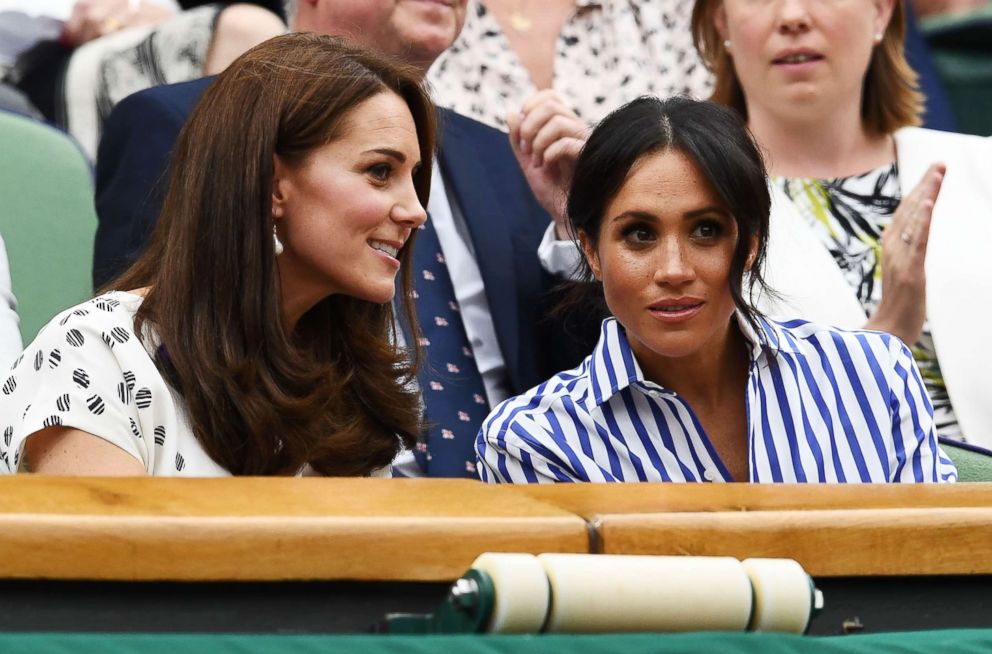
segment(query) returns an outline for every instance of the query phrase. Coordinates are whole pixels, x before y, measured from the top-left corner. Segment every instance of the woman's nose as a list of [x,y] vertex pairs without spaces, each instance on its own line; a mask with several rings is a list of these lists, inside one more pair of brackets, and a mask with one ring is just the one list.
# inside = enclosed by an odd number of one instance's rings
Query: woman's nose
[[412,228],[422,225],[427,220],[427,213],[418,196],[415,189],[411,185],[409,190],[405,192],[403,196],[393,207],[390,214],[390,218],[395,222],[406,225]]
[[655,282],[659,284],[677,286],[693,281],[695,277],[695,271],[690,257],[683,242],[675,238],[663,240],[662,245],[658,250],[658,259],[656,267]]
[[809,27],[809,14],[807,4],[808,0],[779,0],[777,4],[778,6],[778,26],[780,31],[792,34],[806,31]]

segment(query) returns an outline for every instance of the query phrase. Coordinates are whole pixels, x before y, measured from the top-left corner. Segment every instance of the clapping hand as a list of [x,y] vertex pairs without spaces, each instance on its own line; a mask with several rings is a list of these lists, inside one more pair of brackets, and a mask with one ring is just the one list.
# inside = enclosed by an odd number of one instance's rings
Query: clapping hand
[[866,327],[893,333],[910,346],[920,339],[926,314],[926,291],[924,261],[927,249],[933,208],[939,194],[945,171],[944,164],[936,163],[930,166],[921,181],[900,203],[889,226],[884,230],[881,241],[882,283],[882,301]]

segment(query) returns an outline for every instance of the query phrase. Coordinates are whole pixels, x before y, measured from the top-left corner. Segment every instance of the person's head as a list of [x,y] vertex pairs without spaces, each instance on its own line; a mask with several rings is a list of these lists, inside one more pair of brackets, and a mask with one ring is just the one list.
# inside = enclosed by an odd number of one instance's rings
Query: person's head
[[692,17],[692,33],[697,50],[716,78],[712,100],[733,107],[747,117],[749,107],[820,118],[839,103],[860,100],[861,122],[871,134],[888,134],[903,126],[920,124],[924,99],[918,88],[917,76],[906,60],[904,50],[905,20],[903,0],[696,0]]
[[[415,324],[409,299],[412,235],[422,222],[429,192],[435,130],[433,108],[417,71],[330,37],[295,33],[273,38],[242,55],[206,91],[180,135],[162,213],[146,254],[114,286],[118,288],[150,287],[137,318],[152,324],[168,352],[169,372],[186,399],[194,432],[214,459],[237,474],[288,472],[307,462],[327,473],[358,474],[389,463],[398,445],[396,433],[412,444],[419,427],[417,398],[402,385],[414,370],[390,341],[395,273],[400,268],[408,323]],[[284,247],[277,254],[274,232]]]
[[290,23],[292,30],[309,31],[342,37],[353,43],[396,58],[417,67],[424,75],[435,60],[454,42],[461,30],[465,19],[467,0],[290,0],[287,12],[292,11],[294,16]]
[[759,315],[751,300],[753,288],[764,286],[760,274],[767,238],[770,201],[762,158],[743,122],[732,110],[712,103],[676,98],[665,100],[644,96],[611,113],[593,130],[577,161],[566,209],[585,256],[585,279],[600,284],[608,309],[626,329],[633,348],[643,346],[665,358],[679,358],[696,352],[726,332],[735,308],[754,326]]

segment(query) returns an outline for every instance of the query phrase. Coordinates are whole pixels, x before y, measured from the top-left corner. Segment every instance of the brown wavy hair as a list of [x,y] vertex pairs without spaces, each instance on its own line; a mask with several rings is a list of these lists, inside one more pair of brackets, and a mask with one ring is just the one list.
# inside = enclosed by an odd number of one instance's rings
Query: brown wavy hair
[[[918,76],[906,60],[904,48],[906,21],[903,0],[895,0],[893,12],[880,43],[874,48],[863,83],[861,116],[866,129],[877,134],[889,134],[902,127],[920,125],[924,107],[924,96],[919,87]],[[744,93],[734,68],[732,57],[728,54],[715,25],[715,14],[723,0],[696,0],[692,13],[691,26],[694,44],[705,64],[715,77],[715,85],[711,100],[734,108],[748,119]]]
[[[414,346],[412,357],[394,345],[394,316],[391,303],[378,304],[341,295],[328,296],[303,315],[292,333],[287,333],[282,322],[271,209],[274,154],[291,163],[301,161],[311,151],[335,139],[350,110],[381,92],[394,92],[406,101],[416,126],[422,164],[413,178],[419,200],[427,206],[436,130],[434,110],[418,71],[327,36],[297,33],[271,39],[242,55],[208,88],[179,136],[161,215],[146,253],[111,286],[120,289],[148,288],[135,320],[138,334],[146,323],[161,342],[156,363],[185,400],[192,430],[209,455],[234,475],[296,474],[306,463],[323,475],[364,475],[391,462],[401,442],[411,448],[420,429],[419,396],[412,385],[420,358]],[[401,253],[401,301],[407,324],[417,325],[410,299],[412,235]]]

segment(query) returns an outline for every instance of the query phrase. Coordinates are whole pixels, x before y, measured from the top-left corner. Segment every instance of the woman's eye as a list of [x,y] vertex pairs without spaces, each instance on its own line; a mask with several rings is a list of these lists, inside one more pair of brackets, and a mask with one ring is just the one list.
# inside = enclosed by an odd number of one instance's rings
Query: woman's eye
[[718,223],[714,221],[704,221],[697,224],[693,230],[692,237],[708,240],[717,238],[722,232],[722,226]]
[[623,235],[626,241],[635,244],[643,244],[654,240],[654,233],[650,230],[644,227],[636,226],[632,226],[624,231]]
[[386,181],[389,177],[392,171],[392,167],[388,164],[383,163],[374,165],[369,168],[368,172],[372,177],[378,181]]

